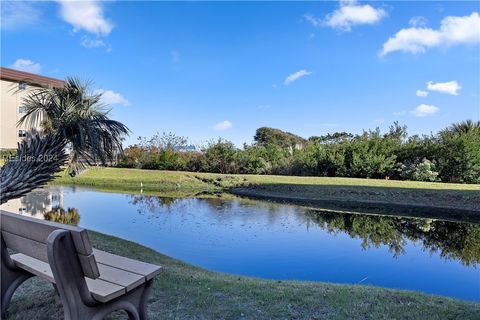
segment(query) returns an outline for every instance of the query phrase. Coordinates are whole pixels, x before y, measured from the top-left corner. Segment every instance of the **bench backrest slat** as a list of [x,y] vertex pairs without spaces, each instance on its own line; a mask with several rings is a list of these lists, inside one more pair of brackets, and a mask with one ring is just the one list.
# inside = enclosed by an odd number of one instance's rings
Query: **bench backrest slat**
[[0,211],[0,226],[3,238],[7,247],[15,251],[35,258],[48,263],[46,244],[48,236],[55,230],[61,229],[69,231],[71,235],[78,258],[85,276],[94,279],[99,277],[99,272],[98,268],[89,239],[87,231],[83,228],[56,223],[54,222],[41,220],[23,216],[5,211]]

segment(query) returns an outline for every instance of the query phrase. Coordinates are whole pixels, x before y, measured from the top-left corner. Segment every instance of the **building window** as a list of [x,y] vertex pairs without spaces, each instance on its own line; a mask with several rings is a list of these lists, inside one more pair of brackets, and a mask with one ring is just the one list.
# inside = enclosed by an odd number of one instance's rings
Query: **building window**
[[27,136],[27,131],[25,130],[18,130],[18,137],[22,138]]
[[23,106],[19,106],[18,111],[20,113],[25,113],[26,111],[26,107],[22,105]]
[[18,89],[21,90],[25,90],[27,86],[28,85],[24,82],[19,82],[18,85]]

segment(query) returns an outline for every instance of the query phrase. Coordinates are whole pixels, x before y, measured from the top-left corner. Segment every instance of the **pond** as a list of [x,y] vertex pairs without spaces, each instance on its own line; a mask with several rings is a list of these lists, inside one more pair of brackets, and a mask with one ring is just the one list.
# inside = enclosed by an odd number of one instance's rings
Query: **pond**
[[480,225],[438,220],[353,214],[310,210],[300,207],[239,198],[227,195],[204,198],[164,198],[156,196],[134,195],[100,192],[85,188],[63,187],[53,187],[36,191],[21,199],[14,200],[2,206],[3,210],[80,225],[86,228],[113,235],[143,244],[167,255],[210,270],[263,278],[304,280],[373,285],[391,288],[413,290],[480,302]]

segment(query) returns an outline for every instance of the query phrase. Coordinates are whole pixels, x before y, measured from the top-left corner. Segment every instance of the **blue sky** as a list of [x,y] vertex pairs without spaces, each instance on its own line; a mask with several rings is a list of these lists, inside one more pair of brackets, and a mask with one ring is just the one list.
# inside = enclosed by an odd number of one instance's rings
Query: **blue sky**
[[480,31],[479,2],[395,2],[391,1],[361,2],[346,1],[312,2],[179,2],[8,2],[2,1],[1,65],[59,78],[75,76],[94,81],[93,89],[105,91],[105,100],[112,105],[112,116],[128,125],[133,132],[126,144],[134,143],[139,135],[146,136],[165,131],[188,136],[193,143],[200,143],[220,136],[231,140],[239,146],[244,142],[251,142],[256,128],[263,126],[277,127],[306,137],[338,131],[361,133],[363,129],[379,127],[384,130],[395,120],[407,125],[411,134],[435,132],[453,122],[468,119],[480,120]]

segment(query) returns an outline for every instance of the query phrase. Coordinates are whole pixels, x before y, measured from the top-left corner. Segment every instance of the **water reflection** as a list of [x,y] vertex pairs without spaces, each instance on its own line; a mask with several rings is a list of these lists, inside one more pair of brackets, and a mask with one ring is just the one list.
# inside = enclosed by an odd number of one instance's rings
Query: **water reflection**
[[37,218],[70,225],[78,225],[80,220],[80,214],[77,208],[69,207],[64,210],[64,192],[62,187],[52,187],[47,189],[39,189],[32,192],[21,198],[11,200],[1,205],[0,208],[7,211],[31,216]]
[[[432,254],[437,253],[446,260],[457,260],[467,266],[477,266],[480,262],[480,225],[430,219],[384,216],[313,210],[291,209],[290,214],[295,215],[299,224],[305,225],[307,231],[314,223],[331,234],[347,233],[351,238],[361,239],[361,248],[365,250],[387,246],[390,253],[396,258],[406,253],[407,241],[421,243],[423,250]],[[277,223],[278,211],[285,208],[269,202],[250,201],[246,200],[240,203],[236,201],[226,201],[222,197],[203,199],[202,203],[210,208],[210,212],[216,213],[212,216],[218,221],[225,221],[232,218],[227,214],[220,214],[227,212],[239,213],[240,209],[244,209],[250,206],[260,207],[267,212],[267,220],[270,225]],[[188,200],[163,197],[138,195],[129,195],[130,203],[136,207],[138,213],[155,215],[165,213],[176,213],[188,211],[185,206],[189,205]],[[245,219],[256,220],[255,215],[241,215]]]
[[377,248],[383,245],[387,246],[395,258],[405,253],[406,240],[421,242],[424,250],[433,253],[439,252],[440,256],[447,260],[458,260],[467,266],[477,266],[480,262],[480,225],[428,219],[382,216],[376,216],[342,213],[319,212],[311,215],[313,220],[331,233],[346,232],[350,237],[361,239],[361,245],[364,250],[373,247]]
[[44,189],[13,202],[2,205],[2,209],[65,223],[77,224],[83,227],[140,243],[167,255],[210,270],[273,279],[289,279],[369,284],[392,288],[409,289],[472,300],[480,300],[480,225],[437,220],[355,214],[338,212],[308,210],[301,207],[240,198],[228,195],[212,196],[205,198],[177,198],[100,192],[85,188],[58,187]]
[[59,223],[67,224],[72,225],[78,225],[80,220],[80,215],[78,211],[78,209],[69,207],[66,212],[63,207],[57,206],[52,208],[52,210],[48,211],[43,214],[44,219],[47,220]]
[[25,214],[42,219],[45,212],[50,211],[55,207],[63,207],[63,188],[58,188],[53,187],[46,189],[39,189],[32,192],[23,197],[17,199],[13,199],[1,205],[0,208],[7,211],[16,213]]

